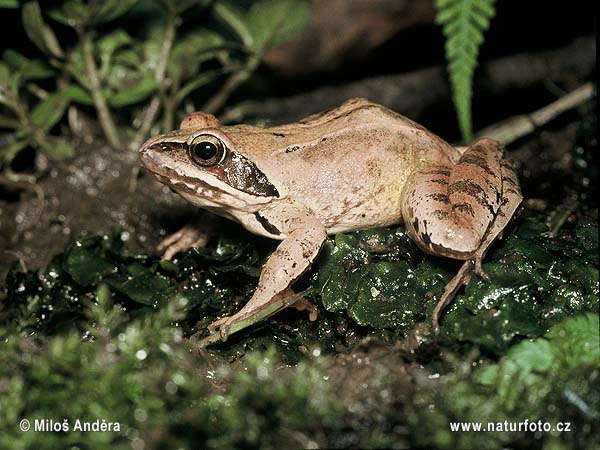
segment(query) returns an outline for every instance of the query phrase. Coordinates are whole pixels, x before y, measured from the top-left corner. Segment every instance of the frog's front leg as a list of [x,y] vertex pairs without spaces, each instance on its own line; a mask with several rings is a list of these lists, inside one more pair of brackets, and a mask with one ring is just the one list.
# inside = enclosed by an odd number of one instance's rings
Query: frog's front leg
[[[317,256],[327,236],[325,227],[316,217],[308,216],[290,220],[285,223],[291,228],[286,237],[268,259],[262,270],[256,290],[252,297],[244,307],[234,315],[220,319],[209,325],[209,331],[214,332],[219,329],[223,342],[227,339],[231,326],[252,316],[263,310],[276,301],[280,300],[282,296],[287,297],[290,292],[289,286],[308,269]],[[305,300],[300,299],[300,308],[308,309],[314,321],[316,309],[310,308]]]
[[499,236],[514,214],[522,199],[516,175],[500,143],[490,139],[481,139],[465,150],[456,165],[424,164],[411,176],[404,191],[402,212],[408,233],[421,249],[432,254],[466,261],[457,274],[448,284],[434,311],[432,320],[435,331],[439,330],[439,316],[444,307],[450,302],[460,287],[469,282],[472,272],[489,280],[481,266],[483,257],[490,246]]

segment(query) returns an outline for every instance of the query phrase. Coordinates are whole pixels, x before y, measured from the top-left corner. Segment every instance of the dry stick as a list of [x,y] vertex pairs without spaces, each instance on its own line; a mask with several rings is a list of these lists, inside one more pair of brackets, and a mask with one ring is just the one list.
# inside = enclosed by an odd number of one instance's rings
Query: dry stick
[[[477,136],[486,136],[497,140],[506,145],[542,126],[558,115],[583,103],[593,97],[594,89],[592,83],[587,83],[552,103],[528,115],[516,116],[500,123],[489,127],[481,131]],[[248,318],[233,325],[229,331],[229,335],[236,333],[274,314],[290,304],[290,298],[286,298],[275,301],[267,308]],[[197,345],[201,348],[220,341],[220,333],[216,332],[199,341]],[[302,296],[305,292],[293,296],[294,298]]]
[[509,144],[541,127],[557,116],[566,111],[574,108],[582,104],[594,96],[594,87],[592,83],[585,84],[548,105],[530,114],[526,114],[515,116],[486,128],[477,133],[477,137],[488,137],[496,140],[505,145]]
[[115,149],[121,149],[121,144],[117,129],[110,113],[106,100],[102,94],[100,78],[96,64],[94,60],[91,38],[88,32],[82,31],[79,34],[82,45],[86,69],[89,80],[92,97],[99,118],[100,124],[109,143]]

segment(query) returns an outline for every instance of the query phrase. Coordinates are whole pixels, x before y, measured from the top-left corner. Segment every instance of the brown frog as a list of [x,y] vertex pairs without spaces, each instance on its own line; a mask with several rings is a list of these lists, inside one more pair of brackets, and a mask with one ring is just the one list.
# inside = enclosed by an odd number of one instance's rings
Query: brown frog
[[[219,330],[222,340],[226,339],[231,326],[254,315],[292,292],[290,286],[311,266],[328,235],[355,230],[404,222],[408,234],[423,251],[431,254],[465,261],[458,273],[448,284],[433,313],[433,325],[437,332],[440,313],[461,286],[469,282],[472,272],[488,280],[481,266],[482,259],[492,243],[500,236],[522,200],[519,184],[514,170],[501,145],[492,139],[480,139],[469,147],[454,147],[416,123],[382,106],[363,99],[351,99],[336,109],[308,117],[296,123],[264,128],[246,125],[223,126],[210,114],[194,113],[184,119],[179,130],[149,139],[140,150],[141,162],[159,181],[170,187],[194,205],[238,222],[253,233],[282,241],[263,267],[256,291],[246,305],[234,315],[217,320],[208,327],[212,332]],[[188,228],[165,241],[167,259],[191,245],[206,243],[205,237]],[[311,311],[311,318],[317,317],[314,307],[301,298],[294,306]]]

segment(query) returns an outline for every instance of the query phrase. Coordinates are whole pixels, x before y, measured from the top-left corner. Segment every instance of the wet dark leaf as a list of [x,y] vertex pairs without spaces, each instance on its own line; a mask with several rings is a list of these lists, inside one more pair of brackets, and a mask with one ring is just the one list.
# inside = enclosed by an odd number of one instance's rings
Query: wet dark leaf
[[167,278],[155,273],[139,263],[134,263],[124,267],[124,275],[110,277],[106,279],[107,283],[116,290],[120,292],[136,302],[149,306],[155,307],[166,300],[170,295],[174,293],[174,288]]
[[116,269],[115,265],[99,252],[96,244],[97,240],[87,241],[82,241],[73,239],[66,248],[62,268],[81,286],[86,287],[97,283],[107,275],[114,273]]

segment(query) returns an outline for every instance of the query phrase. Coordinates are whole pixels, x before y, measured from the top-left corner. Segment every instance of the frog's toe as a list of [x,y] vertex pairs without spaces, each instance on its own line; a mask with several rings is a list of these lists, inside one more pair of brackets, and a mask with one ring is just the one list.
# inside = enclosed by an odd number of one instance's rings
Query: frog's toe
[[486,282],[490,283],[491,279],[489,275],[485,272],[482,266],[482,258],[478,257],[476,257],[474,261],[473,267],[472,269],[473,273],[474,273]]
[[302,297],[297,300],[290,306],[298,310],[298,311],[302,311],[306,310],[308,312],[310,321],[315,321],[318,316],[318,310],[316,306],[312,303]]
[[208,234],[205,232],[191,225],[186,225],[176,232],[165,238],[157,247],[158,251],[164,252],[162,258],[164,260],[171,260],[175,254],[185,251],[193,247],[204,247],[208,241]]
[[228,316],[217,320],[208,325],[208,329],[211,334],[218,331],[223,342],[227,341],[229,335],[229,331],[231,326],[231,317]]

